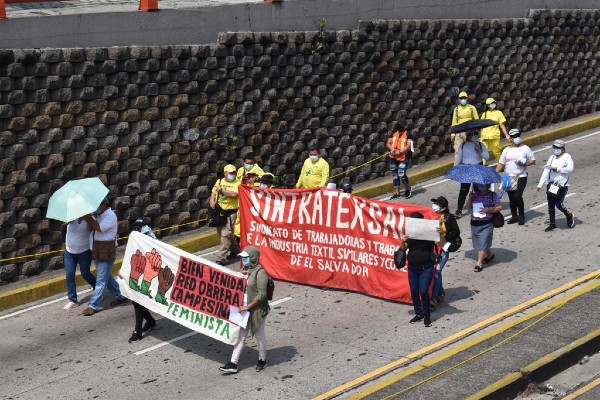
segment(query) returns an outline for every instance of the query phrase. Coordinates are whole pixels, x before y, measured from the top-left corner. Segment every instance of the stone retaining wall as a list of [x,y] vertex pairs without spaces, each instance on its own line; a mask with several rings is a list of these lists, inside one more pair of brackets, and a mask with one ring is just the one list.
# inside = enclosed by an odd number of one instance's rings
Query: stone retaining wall
[[[472,101],[480,110],[486,97],[494,97],[507,117],[508,128],[519,127],[525,131],[600,110],[600,10],[572,11],[543,11],[532,12],[530,19],[365,21],[354,31],[277,32],[273,33],[222,33],[217,44],[197,46],[87,48],[0,51],[0,259],[60,249],[65,239],[62,224],[44,218],[49,195],[70,179],[98,176],[109,186],[112,205],[119,215],[119,233],[126,234],[134,218],[147,217],[155,229],[205,218],[211,186],[226,162],[240,165],[242,156],[254,151],[262,168],[277,175],[279,186],[293,186],[310,144],[322,147],[335,175],[384,153],[384,143],[398,116],[405,116],[417,139],[414,163],[421,164],[445,154],[450,148],[446,134],[458,91],[465,90],[474,95]],[[62,255],[0,263],[0,282],[62,267]],[[356,184],[379,177],[388,171],[384,158],[346,175]]]

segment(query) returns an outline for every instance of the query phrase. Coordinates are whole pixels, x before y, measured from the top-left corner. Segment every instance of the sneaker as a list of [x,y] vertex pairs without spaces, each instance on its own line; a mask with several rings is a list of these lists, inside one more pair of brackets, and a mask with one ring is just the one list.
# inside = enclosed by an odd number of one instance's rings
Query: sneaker
[[569,212],[567,215],[567,224],[569,228],[573,228],[575,225],[574,217],[574,213],[573,212]]
[[513,216],[505,223],[510,224],[514,224],[518,222],[520,220],[516,217]]
[[407,199],[411,197],[412,195],[412,187],[407,187],[409,188],[406,188],[404,195]]
[[119,297],[121,298],[116,298],[109,304],[112,306],[117,306],[123,304],[127,302],[127,298],[123,297]]
[[216,264],[223,266],[225,266],[225,262],[220,260],[215,261]]
[[393,200],[399,198],[400,196],[401,195],[396,193],[392,195],[389,200]]
[[147,320],[144,325],[142,329],[142,332],[146,332],[149,331],[153,329],[157,326],[156,320],[153,320],[149,321]]
[[435,299],[431,299],[430,302],[430,311],[435,311],[437,307],[437,304]]
[[260,359],[259,359],[255,369],[257,372],[261,371],[265,368],[267,363],[266,360]]
[[92,308],[88,306],[83,310],[82,315],[87,316],[91,316],[98,312]]
[[454,216],[456,219],[460,219],[462,217],[463,213],[462,214],[462,209],[457,209],[454,214]]
[[416,315],[409,321],[411,324],[414,323],[421,321],[424,317],[423,315]]
[[141,340],[143,337],[142,333],[140,332],[134,331],[131,336],[129,340],[127,341],[130,343],[132,342]]
[[552,223],[546,228],[545,229],[544,231],[547,232],[554,230],[556,227],[556,225]]
[[77,307],[79,303],[70,301],[63,307],[63,310],[70,310]]
[[518,219],[518,225],[523,225],[525,224],[525,220],[524,216],[519,216]]
[[238,368],[237,364],[231,363],[233,362],[229,362],[224,365],[220,367],[219,368],[220,371],[234,374],[238,372]]
[[425,327],[430,327],[431,325],[431,320],[429,315],[426,315],[424,318],[424,323]]

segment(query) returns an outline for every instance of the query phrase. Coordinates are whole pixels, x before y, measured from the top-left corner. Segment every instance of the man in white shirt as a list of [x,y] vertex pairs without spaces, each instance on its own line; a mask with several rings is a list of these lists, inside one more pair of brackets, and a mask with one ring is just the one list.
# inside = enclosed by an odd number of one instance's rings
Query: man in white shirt
[[66,277],[66,282],[69,301],[62,309],[69,310],[78,306],[78,302],[75,278],[77,265],[79,265],[81,276],[89,283],[92,288],[95,288],[96,282],[96,278],[90,271],[92,256],[89,239],[90,233],[89,225],[81,218],[67,223],[66,239],[66,243],[64,255],[64,262]]
[[[111,274],[111,271],[115,261],[114,258],[112,260],[104,261],[94,259],[97,272],[96,285],[88,306],[83,312],[83,315],[88,316],[94,315],[99,310],[104,291],[107,286],[112,295],[116,298],[111,302],[111,307],[125,303],[127,299],[121,295],[118,284]],[[96,220],[89,214],[83,217],[92,229],[92,243],[95,241],[114,241],[115,247],[117,246],[117,216],[108,205],[108,200],[106,197],[101,203],[98,209],[98,214]]]

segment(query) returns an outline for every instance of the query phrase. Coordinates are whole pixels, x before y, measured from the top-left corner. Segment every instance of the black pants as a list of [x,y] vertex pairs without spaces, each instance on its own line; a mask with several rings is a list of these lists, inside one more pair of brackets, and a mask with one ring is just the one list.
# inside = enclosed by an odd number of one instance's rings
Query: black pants
[[507,191],[509,198],[509,203],[512,217],[516,218],[519,216],[524,216],[524,206],[523,193],[525,189],[527,182],[527,177],[519,177],[517,183],[517,189],[513,191]]
[[149,321],[154,321],[154,319],[147,308],[137,303],[132,301],[135,311],[135,320],[136,318],[135,327],[135,332],[142,333],[142,325],[144,320]]
[[461,183],[460,185],[460,189],[458,199],[458,205],[457,210],[462,210],[471,187],[471,183]]

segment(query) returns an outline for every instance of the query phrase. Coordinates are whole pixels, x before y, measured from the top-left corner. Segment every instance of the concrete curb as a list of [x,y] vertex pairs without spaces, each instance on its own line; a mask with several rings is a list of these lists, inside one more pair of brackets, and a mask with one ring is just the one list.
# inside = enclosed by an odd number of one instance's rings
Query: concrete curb
[[[0,294],[0,310],[8,309],[57,294],[65,291],[66,285],[64,276],[62,276],[20,288]],[[555,126],[540,129],[532,132],[531,136],[526,132],[522,142],[531,146],[538,145],[600,126],[600,114],[595,114],[587,117],[583,117]],[[173,243],[177,247],[192,253],[214,246],[219,243],[219,239],[215,233],[204,233],[192,238]],[[432,167],[415,170],[410,176],[412,184],[421,182],[444,175],[453,165],[453,159],[436,165]],[[355,189],[353,194],[360,197],[371,198],[389,193],[393,190],[392,181]],[[113,268],[113,275],[120,269],[122,259],[118,259]],[[78,272],[76,278],[77,286],[82,285],[86,283]]]
[[542,382],[574,365],[585,355],[592,354],[600,350],[600,328],[599,328],[555,351],[546,355],[513,373],[509,374],[478,392],[468,397],[468,400],[483,399],[491,400],[502,398],[514,398],[528,386],[532,382]]

